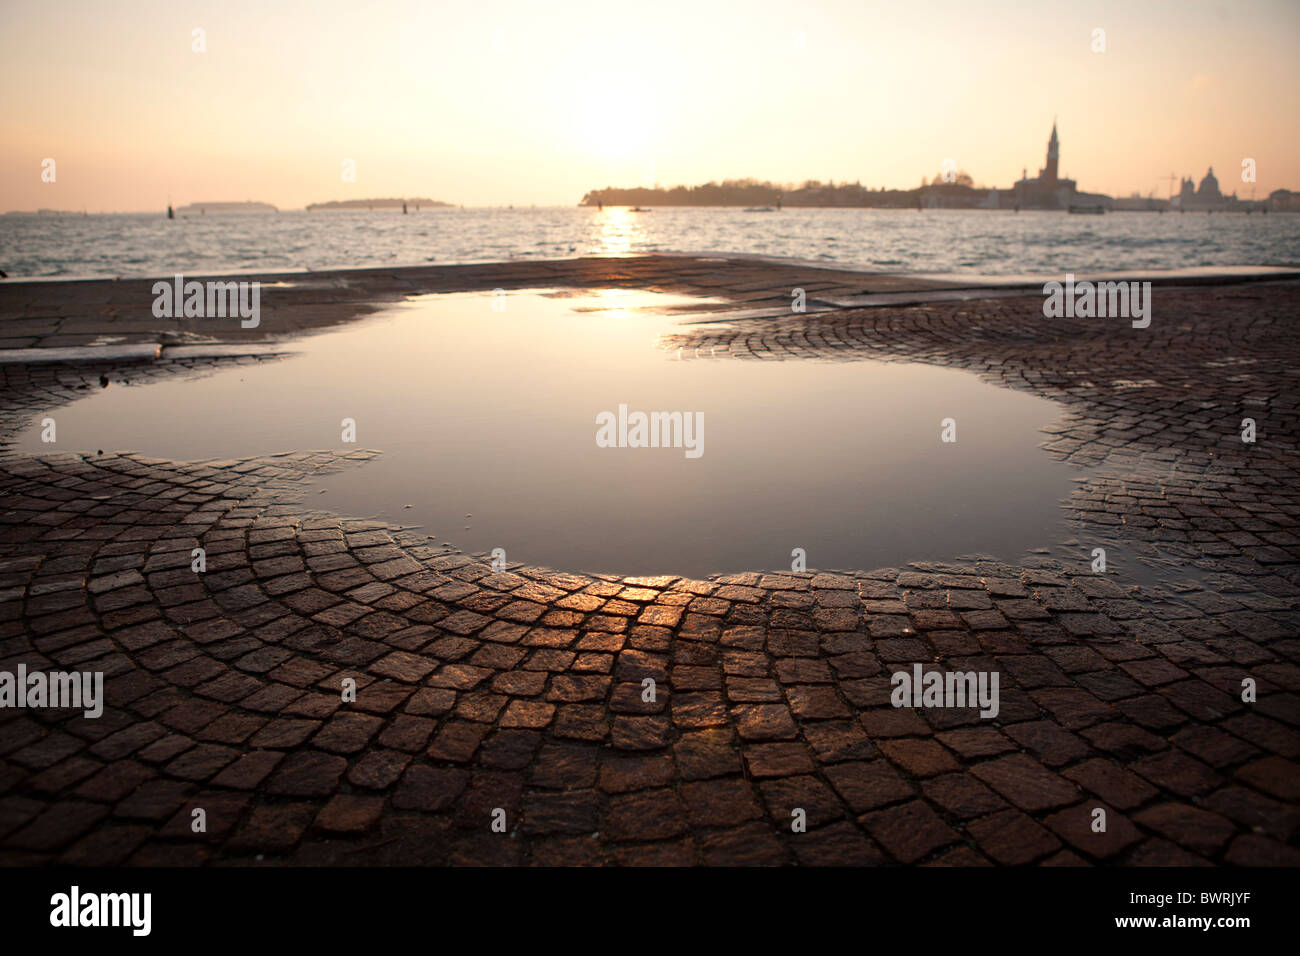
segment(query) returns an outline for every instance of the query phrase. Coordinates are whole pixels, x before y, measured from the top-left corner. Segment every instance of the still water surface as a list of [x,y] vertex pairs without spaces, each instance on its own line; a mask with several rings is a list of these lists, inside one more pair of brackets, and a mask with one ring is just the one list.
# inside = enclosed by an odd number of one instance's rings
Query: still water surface
[[[690,303],[678,297],[621,290],[580,295],[530,292],[508,295],[503,312],[493,311],[491,295],[424,296],[346,328],[300,339],[289,358],[223,370],[203,378],[105,389],[57,412],[58,451],[128,450],[171,459],[231,458],[310,449],[380,449],[382,457],[315,480],[308,504],[342,514],[420,526],[437,541],[473,554],[504,548],[508,559],[573,571],[687,574],[789,568],[794,547],[806,550],[808,568],[870,569],[976,553],[1012,560],[1068,537],[1060,503],[1083,472],[1055,460],[1038,445],[1060,410],[1053,402],[987,384],[968,372],[907,363],[689,359],[658,344],[683,319],[658,311]],[[597,415],[627,409],[703,414],[702,455],[689,458],[685,448],[598,447]],[[49,452],[33,425],[20,448],[35,455]],[[345,417],[356,420],[356,445],[340,441]],[[957,442],[941,442],[941,420],[955,419]]]

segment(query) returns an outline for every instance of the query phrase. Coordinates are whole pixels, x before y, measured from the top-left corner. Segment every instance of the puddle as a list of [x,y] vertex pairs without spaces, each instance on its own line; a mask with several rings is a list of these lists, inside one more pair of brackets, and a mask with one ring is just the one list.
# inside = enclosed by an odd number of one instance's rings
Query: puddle
[[[1056,460],[1038,446],[1060,409],[1048,400],[988,385],[971,373],[916,364],[857,361],[683,361],[657,344],[695,299],[615,289],[576,296],[534,293],[423,296],[346,328],[295,340],[293,355],[192,379],[106,389],[57,412],[58,445],[42,444],[36,424],[19,441],[25,453],[123,451],[182,460],[241,457],[310,449],[380,449],[378,460],[317,479],[307,504],[348,516],[373,517],[423,529],[436,543],[476,554],[503,548],[509,560],[566,570],[640,574],[789,569],[795,547],[806,551],[807,568],[873,569],[979,552],[1008,562],[1071,537],[1060,504],[1082,472]],[[629,409],[704,415],[699,458],[680,448],[597,447],[597,414]],[[956,419],[956,443],[941,442],[941,419]],[[356,420],[356,444],[340,441],[343,418]]]

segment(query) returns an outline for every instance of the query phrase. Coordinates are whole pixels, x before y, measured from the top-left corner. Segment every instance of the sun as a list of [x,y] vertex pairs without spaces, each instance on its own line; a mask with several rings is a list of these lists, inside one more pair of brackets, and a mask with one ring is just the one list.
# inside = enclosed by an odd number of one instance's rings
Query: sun
[[653,96],[631,84],[610,84],[584,90],[575,98],[572,114],[575,144],[580,151],[589,157],[609,160],[647,160],[652,150],[655,115]]

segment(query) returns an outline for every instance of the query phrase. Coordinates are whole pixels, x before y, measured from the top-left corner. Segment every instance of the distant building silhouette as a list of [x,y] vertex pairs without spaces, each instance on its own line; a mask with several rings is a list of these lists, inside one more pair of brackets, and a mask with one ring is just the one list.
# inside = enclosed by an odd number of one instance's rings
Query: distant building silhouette
[[1190,211],[1239,211],[1259,204],[1239,200],[1236,195],[1226,196],[1222,193],[1218,181],[1211,166],[1197,187],[1191,177],[1180,180],[1180,192],[1171,202],[1175,208]]
[[1109,202],[1109,197],[1079,193],[1075,180],[1059,177],[1060,144],[1055,120],[1047,146],[1046,163],[1035,178],[1029,178],[1026,173],[1013,187],[1015,205],[1028,209],[1066,209],[1082,197],[1091,202]]
[[866,207],[908,209],[1070,210],[1074,212],[1132,211],[1159,212],[1178,208],[1208,211],[1300,211],[1300,192],[1277,190],[1265,201],[1244,200],[1223,195],[1211,168],[1198,189],[1190,178],[1182,180],[1180,194],[1169,199],[1134,194],[1123,198],[1080,191],[1075,180],[1060,176],[1060,139],[1055,119],[1047,143],[1045,164],[1032,179],[1024,169],[1022,178],[1006,189],[977,185],[971,175],[948,167],[931,181],[923,179],[920,187],[908,189],[865,189],[860,182],[835,184],[809,180],[798,186],[777,184],[750,179],[728,180],[690,187],[686,186],[620,189],[612,187],[588,192],[581,201],[582,206],[727,206],[791,208],[808,207]]
[[1286,189],[1279,189],[1271,192],[1266,203],[1266,208],[1280,212],[1300,212],[1300,192]]

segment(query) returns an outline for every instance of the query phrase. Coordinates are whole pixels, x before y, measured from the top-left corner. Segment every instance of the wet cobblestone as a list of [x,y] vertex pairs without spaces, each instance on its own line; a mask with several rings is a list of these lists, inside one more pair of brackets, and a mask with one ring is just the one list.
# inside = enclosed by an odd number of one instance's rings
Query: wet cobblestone
[[[132,455],[0,456],[0,670],[94,670],[105,674],[106,708],[98,720],[61,710],[0,710],[0,863],[181,864],[246,862],[318,864],[1297,865],[1300,828],[1300,541],[1297,537],[1296,285],[1157,289],[1151,329],[1042,318],[1039,298],[851,311],[684,327],[665,346],[703,360],[886,359],[958,366],[1063,404],[1046,449],[1096,469],[1065,504],[1080,539],[1078,562],[1043,554],[1015,566],[974,557],[888,569],[732,574],[705,581],[574,574],[522,566],[494,574],[484,559],[435,549],[417,532],[315,511],[304,501],[302,480],[378,453],[295,452],[259,459],[175,463]],[[528,263],[519,285],[579,283],[640,285],[724,296],[762,272],[633,260],[564,270]],[[0,438],[92,387],[109,366],[0,366]],[[919,663],[927,669],[999,671],[1000,713],[890,706],[890,674]],[[1174,573],[1162,585],[1091,573],[1084,556],[1097,541],[1168,562]],[[787,302],[799,276],[776,270],[739,302]],[[219,364],[266,358],[129,365],[130,376],[194,375]],[[857,294],[870,283],[837,273],[826,287]],[[1259,441],[1244,447],[1238,431],[1245,415],[1259,422]],[[497,287],[468,273],[447,288]],[[206,549],[207,572],[190,571],[192,548]],[[207,832],[190,832],[193,809],[206,811]],[[1242,701],[1243,679],[1256,681],[1258,701]],[[1106,832],[1091,829],[1096,809],[1106,811]]]

